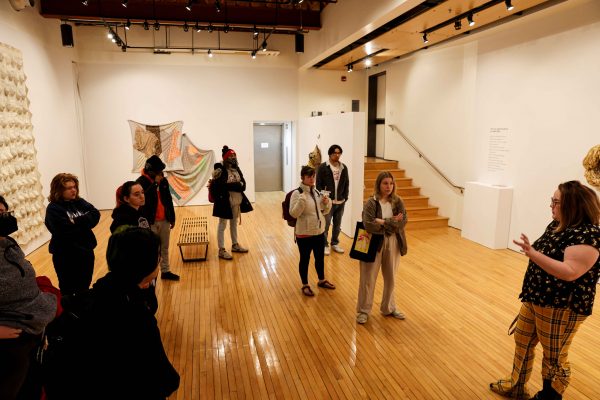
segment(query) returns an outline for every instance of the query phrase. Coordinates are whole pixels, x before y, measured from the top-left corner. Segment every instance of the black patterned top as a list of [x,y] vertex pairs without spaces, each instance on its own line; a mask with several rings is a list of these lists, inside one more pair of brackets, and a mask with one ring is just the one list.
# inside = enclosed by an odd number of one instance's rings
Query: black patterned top
[[[522,291],[519,296],[523,302],[530,302],[541,307],[569,308],[578,314],[591,315],[594,301],[597,283],[600,271],[600,256],[591,269],[577,279],[571,282],[565,281],[547,273],[530,259],[523,283]],[[552,259],[563,261],[565,249],[570,246],[583,244],[592,246],[600,250],[600,227],[592,224],[582,224],[576,227],[570,227],[561,232],[554,233],[554,229],[558,226],[558,221],[553,221],[547,227],[543,235],[532,244],[533,248]]]

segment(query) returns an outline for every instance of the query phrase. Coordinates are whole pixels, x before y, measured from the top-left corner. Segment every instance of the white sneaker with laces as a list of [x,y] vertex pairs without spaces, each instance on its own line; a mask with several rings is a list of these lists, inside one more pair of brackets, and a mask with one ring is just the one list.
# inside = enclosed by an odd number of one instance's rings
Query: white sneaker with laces
[[331,248],[329,246],[325,246],[324,251],[324,255],[330,255],[331,251]]
[[344,253],[344,249],[338,245],[332,245],[331,247],[335,252],[340,253]]

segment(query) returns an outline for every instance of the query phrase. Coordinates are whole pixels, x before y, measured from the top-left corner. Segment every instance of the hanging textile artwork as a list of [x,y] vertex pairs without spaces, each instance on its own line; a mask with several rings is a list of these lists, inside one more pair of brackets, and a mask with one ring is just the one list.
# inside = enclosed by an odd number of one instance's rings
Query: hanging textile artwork
[[212,173],[214,162],[214,152],[210,150],[202,150],[197,148],[186,135],[182,133],[183,121],[178,121],[163,125],[145,125],[129,120],[133,146],[133,172],[140,172],[144,165],[146,159],[153,155],[158,155],[166,165],[165,172],[170,185],[173,198],[178,205],[184,205],[200,191],[206,184]]
[[46,231],[44,224],[44,202],[34,143],[33,128],[29,109],[28,90],[25,83],[26,77],[23,71],[22,55],[19,49],[0,43],[0,163],[2,167],[0,171],[0,193],[6,200],[18,221],[19,229],[15,234],[11,235],[20,245],[25,245]]

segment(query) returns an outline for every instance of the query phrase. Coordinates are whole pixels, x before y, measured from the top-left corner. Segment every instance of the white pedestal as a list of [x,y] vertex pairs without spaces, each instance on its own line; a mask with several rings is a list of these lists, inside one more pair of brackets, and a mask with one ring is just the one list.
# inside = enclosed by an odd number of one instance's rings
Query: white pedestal
[[512,187],[490,185],[477,182],[466,182],[463,207],[463,216],[462,237],[476,242],[492,249],[502,249],[507,248],[510,223],[513,191]]

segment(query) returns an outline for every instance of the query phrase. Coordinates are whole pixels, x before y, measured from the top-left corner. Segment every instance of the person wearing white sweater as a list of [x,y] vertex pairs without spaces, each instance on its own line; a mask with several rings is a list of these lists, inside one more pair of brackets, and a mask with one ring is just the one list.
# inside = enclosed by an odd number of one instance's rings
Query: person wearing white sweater
[[302,283],[302,293],[306,296],[315,296],[308,282],[308,269],[311,251],[314,253],[315,265],[319,281],[317,286],[327,289],[335,289],[335,285],[325,279],[324,266],[324,247],[325,215],[331,211],[331,200],[315,189],[315,169],[309,166],[303,166],[301,170],[301,185],[292,195],[290,199],[290,215],[297,219],[295,227],[295,235],[300,254],[299,271]]

